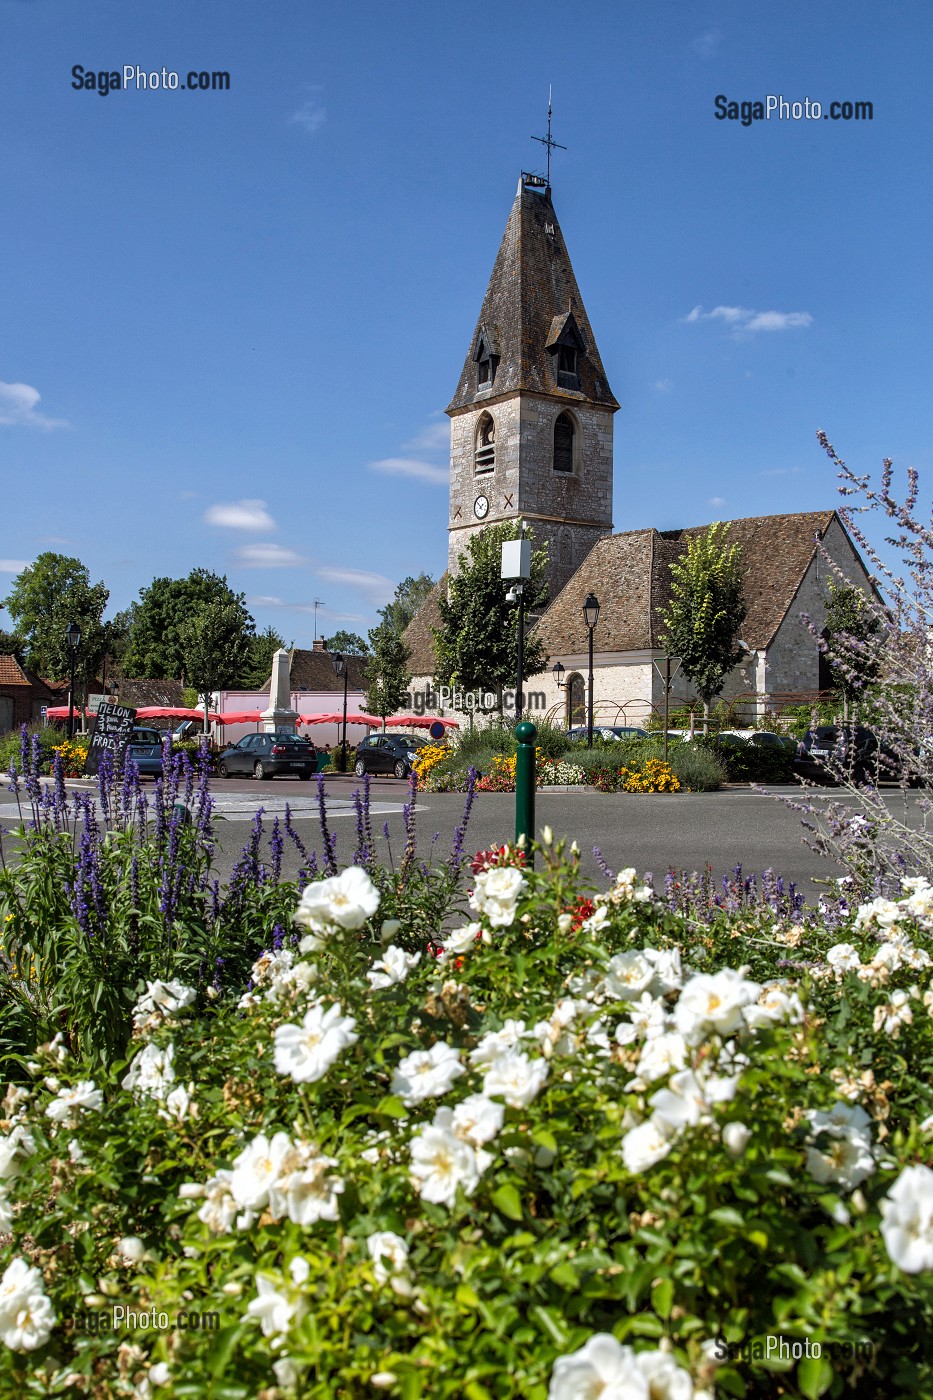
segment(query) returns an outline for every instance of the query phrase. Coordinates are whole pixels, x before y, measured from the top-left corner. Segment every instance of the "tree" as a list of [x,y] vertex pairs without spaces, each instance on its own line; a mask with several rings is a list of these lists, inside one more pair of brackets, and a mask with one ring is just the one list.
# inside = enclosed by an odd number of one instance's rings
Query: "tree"
[[876,680],[880,672],[881,640],[881,623],[862,590],[850,584],[838,584],[830,580],[830,602],[826,611],[824,637],[826,648],[825,657],[833,688],[839,692],[844,704],[844,719],[848,721],[849,705]]
[[204,731],[209,729],[208,712],[211,693],[234,684],[247,661],[249,650],[249,638],[244,629],[241,610],[236,604],[214,602],[203,605],[179,626],[179,641],[184,651],[185,677],[205,701]]
[[69,624],[75,622],[82,633],[78,655],[78,673],[86,678],[93,676],[99,668],[106,650],[106,632],[102,617],[110,593],[103,582],[91,585],[89,570],[79,559],[45,551],[15,579],[9,595],[0,603],[10,613],[17,634],[26,640],[26,663],[35,673],[57,680],[69,677],[71,659],[66,637]]
[[400,637],[436,584],[429,574],[423,573],[417,576],[410,576],[397,585],[393,599],[378,613],[382,621],[389,624]]
[[[447,596],[439,599],[441,628],[433,629],[437,683],[455,686],[467,691],[493,688],[501,698],[502,687],[516,682],[518,608],[505,600],[506,588],[501,577],[501,543],[519,537],[519,528],[513,521],[485,528],[470,537],[466,553],[459,556],[458,569],[450,581]],[[532,578],[525,586],[525,613],[542,611],[547,601],[547,549],[532,552]],[[547,661],[542,642],[531,632],[525,639],[522,681],[542,671]]]
[[368,711],[381,717],[384,725],[386,717],[395,713],[404,704],[412,678],[408,668],[409,653],[399,634],[391,623],[385,620],[368,633],[371,656],[365,671],[366,689],[364,702]]
[[236,684],[245,689],[262,689],[270,679],[274,653],[285,646],[284,640],[270,624],[263,632],[247,637],[248,645],[247,660],[237,680]]
[[10,632],[0,629],[0,655],[13,655],[20,663],[24,661],[27,643],[25,638],[17,632]]
[[182,629],[200,610],[208,606],[233,607],[239,616],[241,634],[244,639],[255,635],[255,624],[245,605],[245,595],[232,591],[225,577],[201,568],[196,568],[184,579],[156,578],[148,587],[141,590],[128,648],[123,659],[124,674],[156,679],[168,678],[193,681],[187,669],[186,650],[181,640]]
[[660,614],[663,626],[662,641],[669,653],[680,657],[683,675],[693,683],[704,704],[704,712],[707,728],[711,701],[722,689],[726,677],[745,653],[736,642],[746,615],[740,545],[728,543],[729,524],[712,524],[704,534],[688,539],[686,551],[671,566],[671,602]]
[[370,655],[370,648],[366,640],[355,633],[340,629],[328,640],[327,645],[328,650],[333,653],[338,653],[348,656],[362,657]]

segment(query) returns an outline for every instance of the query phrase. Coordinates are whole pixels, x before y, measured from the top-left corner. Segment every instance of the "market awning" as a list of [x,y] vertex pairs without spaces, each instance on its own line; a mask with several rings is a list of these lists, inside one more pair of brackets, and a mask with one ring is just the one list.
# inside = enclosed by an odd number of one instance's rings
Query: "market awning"
[[436,723],[440,723],[446,728],[460,728],[459,722],[448,718],[424,716],[396,716],[386,720],[386,727],[416,727],[427,728]]
[[[299,723],[311,725],[331,723],[342,724],[343,720],[342,712],[317,714],[299,715]],[[370,727],[381,726],[381,721],[378,717],[362,714],[356,714],[348,713],[346,717],[347,724],[364,724]]]
[[[137,720],[162,718],[199,720],[203,722],[204,718],[204,712],[198,709],[194,709],[175,707],[150,706],[136,709]],[[217,712],[208,711],[208,720],[212,722],[223,719]]]

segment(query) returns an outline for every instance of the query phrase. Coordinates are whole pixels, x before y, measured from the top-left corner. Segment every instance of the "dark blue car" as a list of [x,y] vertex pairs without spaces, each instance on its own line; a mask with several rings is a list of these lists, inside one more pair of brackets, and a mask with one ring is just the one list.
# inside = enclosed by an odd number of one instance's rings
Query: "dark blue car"
[[163,758],[162,735],[157,729],[137,727],[132,730],[131,739],[126,752],[126,758],[134,762],[141,777],[161,777],[163,772]]

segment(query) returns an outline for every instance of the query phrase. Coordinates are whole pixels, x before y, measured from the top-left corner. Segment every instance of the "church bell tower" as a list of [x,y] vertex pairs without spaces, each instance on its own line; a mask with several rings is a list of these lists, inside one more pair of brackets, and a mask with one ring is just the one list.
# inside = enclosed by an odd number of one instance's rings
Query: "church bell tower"
[[539,176],[522,175],[454,397],[446,411],[451,420],[451,475],[448,567],[455,572],[471,534],[489,524],[524,519],[533,531],[536,547],[548,544],[550,598],[554,598],[599,538],[612,532],[613,415],[620,406],[611,392],[553,207],[550,184]]

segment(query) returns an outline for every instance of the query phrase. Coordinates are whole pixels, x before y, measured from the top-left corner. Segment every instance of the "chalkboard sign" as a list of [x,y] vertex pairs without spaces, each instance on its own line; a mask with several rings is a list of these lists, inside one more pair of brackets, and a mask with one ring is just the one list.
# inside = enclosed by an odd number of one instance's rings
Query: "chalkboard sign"
[[136,719],[136,709],[124,706],[102,703],[97,712],[84,765],[84,774],[89,775],[97,774],[101,755],[106,752],[110,753],[115,767],[122,765]]

